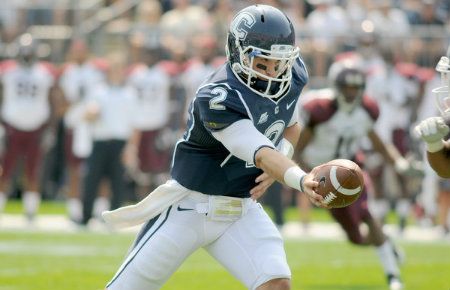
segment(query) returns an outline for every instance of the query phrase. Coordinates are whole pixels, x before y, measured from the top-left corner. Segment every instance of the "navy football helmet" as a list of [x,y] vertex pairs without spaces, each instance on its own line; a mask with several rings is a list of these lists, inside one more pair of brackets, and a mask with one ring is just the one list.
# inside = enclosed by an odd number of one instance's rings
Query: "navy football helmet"
[[[236,14],[230,25],[226,48],[227,58],[231,66],[233,72],[239,80],[254,92],[264,97],[273,98],[277,98],[283,95],[287,91],[290,86],[292,75],[292,67],[296,59],[299,55],[299,48],[295,46],[295,34],[293,25],[286,15],[279,10],[271,6],[265,5],[254,5],[243,9]],[[268,60],[274,60],[278,62],[275,76],[269,76],[253,69],[253,62],[255,57],[264,58]]]

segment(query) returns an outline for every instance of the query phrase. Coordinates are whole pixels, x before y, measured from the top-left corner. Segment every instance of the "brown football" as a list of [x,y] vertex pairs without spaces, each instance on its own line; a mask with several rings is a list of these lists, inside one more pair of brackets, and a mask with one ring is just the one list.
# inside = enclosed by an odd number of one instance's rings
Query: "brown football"
[[364,180],[361,168],[355,162],[345,159],[335,159],[320,166],[318,171],[316,172],[314,180],[318,181],[319,185],[316,192],[324,197],[325,203],[332,208],[340,208],[348,206],[358,199],[363,190],[364,184]]

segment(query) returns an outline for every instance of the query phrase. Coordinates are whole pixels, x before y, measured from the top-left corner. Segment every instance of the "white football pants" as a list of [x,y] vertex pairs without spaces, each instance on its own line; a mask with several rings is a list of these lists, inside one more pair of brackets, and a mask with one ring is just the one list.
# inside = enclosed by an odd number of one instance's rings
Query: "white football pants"
[[255,289],[263,283],[276,278],[290,278],[291,274],[286,258],[283,241],[279,232],[260,204],[248,198],[244,200],[244,215],[234,222],[212,221],[203,213],[199,213],[196,209],[198,204],[204,204],[208,202],[208,195],[192,191],[184,198],[144,225],[127,257],[111,281],[107,285],[107,290],[153,290],[160,289],[163,285],[180,266],[186,258],[199,248],[203,248],[249,289]]

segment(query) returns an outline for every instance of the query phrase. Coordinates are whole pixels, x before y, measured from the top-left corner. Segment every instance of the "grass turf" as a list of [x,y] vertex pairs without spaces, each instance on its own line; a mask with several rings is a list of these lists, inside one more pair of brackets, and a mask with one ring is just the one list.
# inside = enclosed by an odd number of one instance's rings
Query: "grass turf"
[[[118,268],[129,246],[134,238],[133,234],[99,234],[86,232],[72,233],[42,233],[0,232],[0,290],[47,290],[60,289],[69,290],[102,289]],[[385,279],[375,251],[369,248],[359,248],[342,241],[308,240],[295,241],[290,239],[286,244],[288,259],[293,274],[292,289],[315,290],[387,290]],[[405,290],[450,290],[450,243],[402,243],[407,256],[407,261],[402,270],[406,286]],[[205,252],[200,250],[188,259],[162,289],[181,289],[185,290],[210,289],[240,290],[245,288],[229,274]]]

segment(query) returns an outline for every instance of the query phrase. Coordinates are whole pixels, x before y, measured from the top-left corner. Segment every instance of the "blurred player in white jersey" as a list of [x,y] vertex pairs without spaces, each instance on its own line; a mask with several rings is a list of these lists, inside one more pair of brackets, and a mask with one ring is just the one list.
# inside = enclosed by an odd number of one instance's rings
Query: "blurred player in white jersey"
[[[373,129],[379,114],[378,104],[364,93],[366,77],[362,70],[354,67],[347,67],[343,64],[337,63],[330,68],[333,85],[331,88],[308,92],[302,105],[300,112],[303,128],[300,135],[297,149],[300,156],[300,164],[307,169],[337,158],[343,158],[352,160],[363,166],[362,158],[358,158],[361,149],[362,139],[368,138],[376,151],[382,155],[385,161],[396,167],[399,172],[403,173],[408,169],[409,164],[392,145],[384,143]],[[341,225],[351,243],[362,246],[374,246],[377,250],[391,290],[397,290],[402,289],[399,270],[396,259],[399,254],[392,243],[384,233],[381,226],[369,213],[367,200],[368,176],[366,176],[365,189],[360,198],[354,203],[344,208],[336,208],[330,209],[331,216]],[[359,228],[362,223],[368,225],[368,233],[363,233]]]
[[[409,78],[410,72],[404,72],[410,70],[409,66],[397,66],[393,61],[393,55],[386,52],[382,55],[376,45],[378,38],[377,34],[370,32],[361,32],[358,38],[358,44],[357,51],[343,53],[335,57],[337,61],[357,63],[360,68],[365,72],[367,77],[366,82],[365,92],[376,100],[380,109],[380,114],[374,127],[376,132],[384,142],[394,144],[399,152],[405,157],[410,151],[408,128],[410,121],[412,104],[417,92],[417,86],[413,78]],[[406,221],[409,215],[412,196],[407,180],[393,169],[391,165],[385,162],[382,156],[373,149],[369,143],[362,146],[366,152],[366,168],[371,176],[374,183],[374,197],[371,201],[370,206],[375,218],[383,222],[390,209],[390,201],[395,202],[395,208],[399,221],[399,230],[402,231],[406,225]]]
[[159,63],[162,55],[162,49],[159,47],[149,47],[144,50],[144,63],[137,65],[133,67],[128,78],[128,83],[136,89],[138,94],[138,109],[135,113],[137,120],[137,128],[140,132],[140,139],[138,149],[138,164],[134,164],[133,168],[129,168],[138,186],[138,197],[141,198],[153,188],[158,186],[166,179],[169,168],[170,156],[162,136],[165,128],[168,123],[171,111],[170,102],[170,77]]
[[82,207],[80,197],[81,163],[90,154],[90,137],[86,130],[86,122],[81,121],[81,118],[77,117],[90,90],[104,80],[103,68],[100,63],[93,61],[89,59],[89,50],[86,43],[82,40],[75,40],[69,48],[68,63],[64,65],[60,80],[60,86],[63,92],[67,106],[64,121],[65,129],[64,140],[65,162],[68,173],[67,210],[70,219],[77,222],[81,221],[82,213]]
[[39,181],[39,172],[43,155],[41,144],[43,134],[51,119],[57,95],[52,94],[56,76],[55,69],[48,64],[38,62],[36,54],[36,43],[28,33],[19,37],[18,55],[16,60],[6,61],[1,65],[1,79],[2,89],[1,118],[6,134],[6,144],[2,162],[3,171],[0,180],[0,210],[4,207],[14,172],[18,168],[19,162],[23,160],[25,175],[23,187],[24,191],[22,199],[25,213],[30,220],[36,215],[40,204]]

